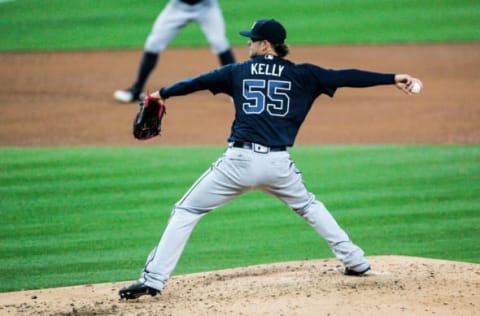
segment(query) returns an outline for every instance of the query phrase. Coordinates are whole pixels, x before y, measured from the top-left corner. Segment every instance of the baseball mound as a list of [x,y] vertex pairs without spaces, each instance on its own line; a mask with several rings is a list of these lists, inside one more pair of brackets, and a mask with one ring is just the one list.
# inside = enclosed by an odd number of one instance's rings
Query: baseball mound
[[478,299],[480,292],[480,265],[410,257],[381,256],[370,258],[374,268],[362,277],[348,277],[341,274],[341,268],[337,260],[331,259],[278,263],[178,276],[172,277],[161,295],[155,297],[145,296],[136,300],[124,301],[119,300],[117,290],[130,282],[100,284],[0,294],[0,314],[15,315],[198,315],[407,315],[475,315],[480,307]]
[[[117,290],[131,282],[112,283],[5,293],[0,293],[0,315],[360,315],[477,315],[480,308],[480,265],[409,257],[370,257],[374,267],[366,277],[346,277],[341,274],[338,261],[333,259],[280,263],[172,277],[162,295],[125,302],[118,299]],[[135,74],[141,51],[91,52],[1,53],[0,65],[0,146],[153,146],[187,144],[225,145],[233,114],[230,98],[223,96],[212,97],[207,91],[167,101],[168,114],[162,126],[162,137],[146,142],[139,142],[132,138],[132,120],[139,106],[118,104],[111,99],[114,89],[127,88]],[[478,88],[480,63],[480,43],[459,44],[334,47],[292,47],[291,61],[310,62],[333,68],[357,68],[388,72],[405,72],[423,79],[424,87],[421,94],[409,98],[391,87],[340,90],[334,98],[320,97],[300,131],[296,144],[480,144],[480,92]],[[218,65],[214,56],[206,49],[172,49],[164,53],[146,88],[151,91],[174,81],[209,70]],[[235,48],[237,59],[242,61],[247,53],[246,48]]]

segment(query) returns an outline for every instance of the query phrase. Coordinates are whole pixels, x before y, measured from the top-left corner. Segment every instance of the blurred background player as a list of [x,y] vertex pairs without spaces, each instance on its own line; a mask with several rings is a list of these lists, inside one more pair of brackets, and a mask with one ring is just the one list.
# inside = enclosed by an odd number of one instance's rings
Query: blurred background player
[[144,48],[144,52],[140,62],[136,79],[129,88],[122,90],[118,90],[114,92],[114,99],[120,102],[125,103],[135,102],[141,99],[145,84],[149,76],[156,65],[160,54],[181,29],[191,22],[197,22],[205,35],[213,52],[217,54],[221,65],[231,64],[235,62],[235,58],[226,35],[225,21],[220,7],[217,0],[170,0],[155,21],[150,33],[147,38]]

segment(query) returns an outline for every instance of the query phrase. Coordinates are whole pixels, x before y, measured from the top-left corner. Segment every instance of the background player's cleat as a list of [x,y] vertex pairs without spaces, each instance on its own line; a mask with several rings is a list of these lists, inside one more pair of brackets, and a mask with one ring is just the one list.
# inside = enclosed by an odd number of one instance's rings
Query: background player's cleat
[[131,87],[127,89],[123,90],[118,90],[114,92],[114,99],[120,102],[124,103],[128,103],[140,101],[144,97],[143,93],[138,91],[134,91]]
[[349,276],[360,276],[364,275],[367,271],[369,271],[371,267],[369,265],[367,268],[360,271],[352,270],[354,269],[346,267],[344,271],[344,275]]
[[144,295],[148,295],[155,296],[161,292],[159,291],[146,285],[142,282],[138,281],[134,283],[119,290],[119,294],[122,300],[123,299],[136,299]]

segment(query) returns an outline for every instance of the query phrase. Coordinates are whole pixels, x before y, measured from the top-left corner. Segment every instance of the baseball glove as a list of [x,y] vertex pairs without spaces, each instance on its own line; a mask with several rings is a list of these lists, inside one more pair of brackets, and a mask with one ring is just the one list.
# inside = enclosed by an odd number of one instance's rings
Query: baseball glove
[[133,134],[136,139],[141,140],[146,140],[150,138],[154,137],[160,134],[161,128],[161,124],[166,111],[165,105],[163,103],[160,99],[152,97],[148,95],[145,99],[140,102],[140,108],[134,120],[133,125]]

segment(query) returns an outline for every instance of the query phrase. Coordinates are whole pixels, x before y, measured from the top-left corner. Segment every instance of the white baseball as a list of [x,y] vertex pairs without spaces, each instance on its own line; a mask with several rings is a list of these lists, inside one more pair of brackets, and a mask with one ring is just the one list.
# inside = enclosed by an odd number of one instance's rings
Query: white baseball
[[416,94],[420,93],[421,89],[421,85],[416,81],[415,81],[410,91],[412,92],[410,93],[414,93]]

